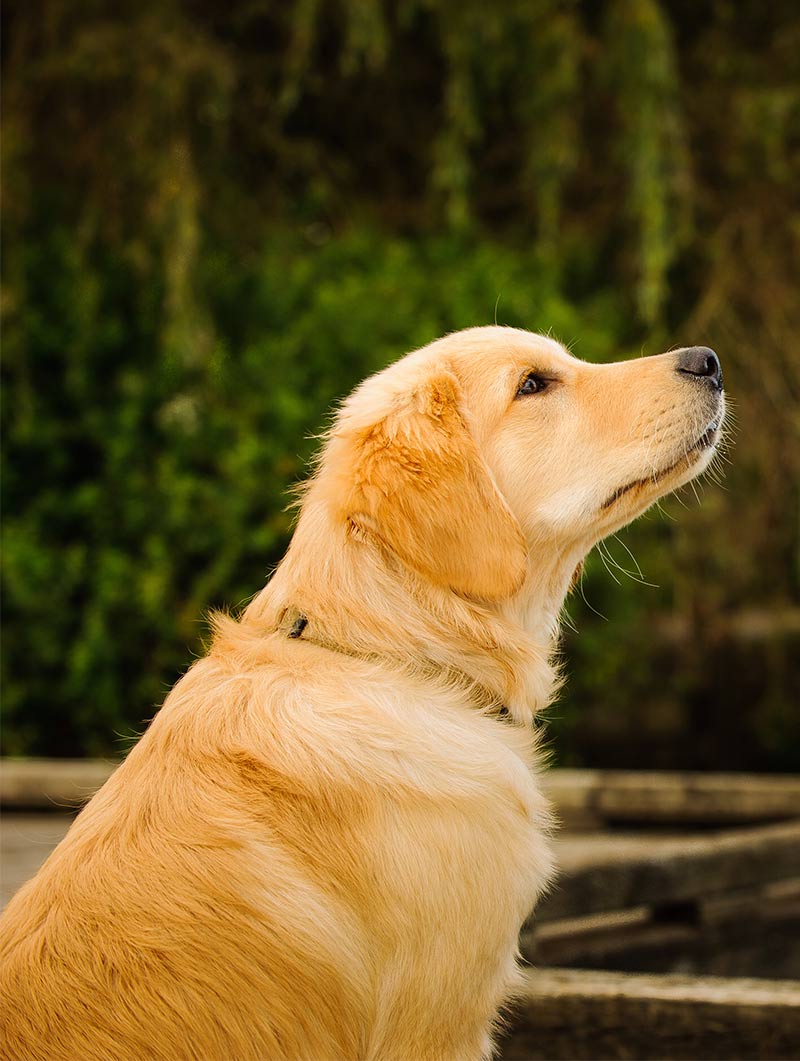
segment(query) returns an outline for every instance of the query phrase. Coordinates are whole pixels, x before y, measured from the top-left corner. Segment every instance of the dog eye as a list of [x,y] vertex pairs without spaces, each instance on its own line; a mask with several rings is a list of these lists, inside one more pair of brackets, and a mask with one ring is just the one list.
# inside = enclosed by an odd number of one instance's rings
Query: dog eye
[[542,392],[547,388],[549,381],[537,374],[531,373],[522,381],[517,390],[516,397],[525,396]]

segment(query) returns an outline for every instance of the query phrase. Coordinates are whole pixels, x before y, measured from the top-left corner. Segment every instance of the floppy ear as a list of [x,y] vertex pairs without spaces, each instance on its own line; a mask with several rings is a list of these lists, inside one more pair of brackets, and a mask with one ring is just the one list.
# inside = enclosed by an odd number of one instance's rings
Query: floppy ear
[[508,597],[521,587],[526,571],[526,546],[521,528],[499,492],[458,407],[458,382],[451,373],[443,372],[421,383],[413,393],[379,422],[354,436],[349,475],[351,488],[346,516],[355,527],[378,539],[406,565],[431,582],[470,598],[495,602]]

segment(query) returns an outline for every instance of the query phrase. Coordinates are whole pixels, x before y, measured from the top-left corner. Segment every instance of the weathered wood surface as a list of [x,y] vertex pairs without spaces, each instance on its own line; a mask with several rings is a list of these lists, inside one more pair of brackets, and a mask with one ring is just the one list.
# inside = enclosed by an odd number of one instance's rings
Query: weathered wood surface
[[539,924],[534,935],[525,935],[525,956],[533,965],[655,973],[679,972],[696,975],[729,977],[742,976],[800,980],[800,879],[786,884],[737,893],[693,907],[670,909],[668,919],[663,912],[640,907],[626,913]]
[[74,818],[68,814],[14,813],[4,812],[0,818],[0,907],[4,907],[18,889],[35,874],[54,848],[62,839]]
[[63,760],[39,759],[0,759],[0,803],[3,807],[61,811],[79,808],[102,786],[119,763],[95,759]]
[[555,769],[544,775],[544,785],[555,804],[562,820],[566,826],[589,826],[619,823],[624,824],[719,825],[752,823],[800,818],[800,777],[788,775],[765,775],[710,773],[672,773],[633,771],[606,771]]
[[553,890],[538,906],[536,917],[541,922],[645,906],[654,906],[706,900],[714,895],[800,877],[800,821],[681,836],[593,834],[565,835],[556,844],[559,874]]
[[504,1061],[535,1061],[539,1059],[614,1059],[619,1058],[670,1059],[796,1059],[800,1050],[800,982],[634,974],[546,968],[530,973],[501,1054]]
[[[543,786],[553,800],[565,826],[597,826],[613,822],[675,825],[752,823],[800,818],[800,777],[775,775],[675,773],[554,769],[543,775]],[[0,764],[0,802],[3,806],[50,809],[81,805],[105,782],[117,763],[100,760],[1,759]]]

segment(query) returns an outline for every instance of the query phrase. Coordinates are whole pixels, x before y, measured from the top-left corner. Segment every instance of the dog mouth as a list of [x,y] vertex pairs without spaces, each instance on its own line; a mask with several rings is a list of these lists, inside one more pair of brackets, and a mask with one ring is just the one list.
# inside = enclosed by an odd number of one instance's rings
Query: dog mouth
[[688,453],[697,452],[702,452],[715,444],[718,438],[720,422],[719,418],[714,418],[703,433],[690,449]]
[[692,444],[685,448],[684,453],[670,464],[646,477],[634,480],[616,489],[601,505],[601,510],[605,511],[632,490],[643,487],[656,485],[678,469],[685,469],[692,465],[699,456],[716,444],[719,436],[720,418],[716,417],[710,421],[704,432]]

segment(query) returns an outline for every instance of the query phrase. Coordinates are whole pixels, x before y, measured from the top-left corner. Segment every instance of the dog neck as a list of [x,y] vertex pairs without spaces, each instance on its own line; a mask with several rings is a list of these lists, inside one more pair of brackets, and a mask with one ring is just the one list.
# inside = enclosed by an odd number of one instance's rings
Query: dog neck
[[390,556],[377,543],[332,519],[324,506],[307,497],[288,553],[268,584],[246,609],[241,622],[256,625],[265,633],[281,630],[284,637],[293,632],[326,648],[416,671],[435,680],[462,686],[469,701],[484,709],[504,710],[516,721],[527,725],[550,701],[558,685],[557,669],[552,662],[558,631],[558,615],[574,566],[565,574],[566,557],[558,571],[532,573],[524,588],[509,604],[491,605],[465,599],[446,588],[430,585]]
[[[528,577],[520,592],[502,606],[502,610],[508,621],[522,628],[534,640],[555,646],[559,638],[561,616],[567,596],[581,576],[585,556],[588,549],[581,544],[559,550],[550,543],[547,548],[532,551]],[[551,556],[549,565],[543,566],[535,560],[537,556]]]

